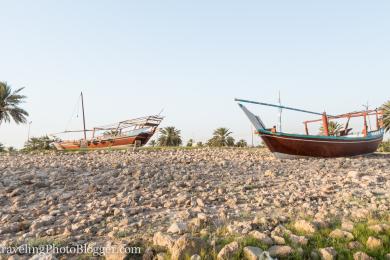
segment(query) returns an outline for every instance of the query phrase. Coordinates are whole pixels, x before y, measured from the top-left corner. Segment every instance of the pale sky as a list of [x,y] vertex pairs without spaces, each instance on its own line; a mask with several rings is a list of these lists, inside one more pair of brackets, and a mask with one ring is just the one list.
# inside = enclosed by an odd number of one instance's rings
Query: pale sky
[[[206,141],[217,127],[224,126],[230,128],[235,139],[244,138],[250,143],[251,128],[248,120],[232,99],[237,97],[275,103],[280,89],[283,105],[333,114],[363,109],[362,105],[368,101],[372,109],[390,99],[390,1],[227,1],[168,1],[0,1],[0,81],[6,81],[15,88],[26,87],[23,93],[29,97],[23,106],[30,114],[32,137],[65,130],[81,90],[85,95],[87,127],[103,125],[125,119],[158,113],[163,107],[166,118],[161,126],[175,126],[181,130],[184,140]],[[21,147],[27,138],[28,125],[1,124],[0,129],[0,143]],[[303,133],[302,121],[313,116],[287,112],[283,114],[284,130]],[[276,124],[278,111],[274,109],[250,106],[270,126]],[[80,118],[75,118],[68,127],[81,128]]]

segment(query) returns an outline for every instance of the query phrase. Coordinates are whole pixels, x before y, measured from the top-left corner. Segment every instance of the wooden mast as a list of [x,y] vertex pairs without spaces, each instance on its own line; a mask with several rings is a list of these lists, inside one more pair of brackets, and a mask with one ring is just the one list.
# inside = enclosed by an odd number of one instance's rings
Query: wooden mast
[[84,137],[84,141],[86,141],[87,140],[86,135],[86,127],[85,118],[84,105],[83,94],[81,91],[81,100],[82,106],[83,122],[83,127]]

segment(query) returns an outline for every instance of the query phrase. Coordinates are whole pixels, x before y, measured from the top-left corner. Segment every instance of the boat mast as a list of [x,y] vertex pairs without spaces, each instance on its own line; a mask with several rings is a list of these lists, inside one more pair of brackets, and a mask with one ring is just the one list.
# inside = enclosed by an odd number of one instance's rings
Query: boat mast
[[87,140],[86,135],[86,129],[85,118],[84,105],[83,94],[81,91],[81,102],[82,106],[83,122],[83,126],[84,138],[85,142]]

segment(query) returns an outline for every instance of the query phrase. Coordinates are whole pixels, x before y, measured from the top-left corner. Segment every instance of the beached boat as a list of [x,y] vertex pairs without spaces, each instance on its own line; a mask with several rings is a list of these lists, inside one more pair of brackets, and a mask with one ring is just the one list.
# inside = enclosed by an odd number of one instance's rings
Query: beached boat
[[[81,92],[81,99],[83,119],[83,130],[70,131],[66,131],[52,135],[57,137],[62,134],[73,133],[83,133],[84,138],[77,140],[62,140],[58,138],[59,141],[53,143],[57,150],[67,150],[90,149],[121,148],[133,146],[142,146],[146,144],[154,134],[163,119],[164,118],[158,115],[144,117],[122,121],[114,124],[99,127],[95,127],[91,129],[86,129],[85,124],[85,117],[83,96]],[[91,136],[88,138],[86,133],[91,133]]]
[[[382,113],[379,109],[355,112],[334,116],[330,116],[325,113],[320,113],[278,105],[240,99],[235,99],[241,108],[254,126],[264,143],[275,156],[279,158],[314,157],[346,157],[374,153],[383,139],[384,132],[381,117]],[[242,103],[248,103],[274,107],[312,114],[320,115],[321,119],[305,121],[305,134],[294,134],[277,131],[276,127],[268,128],[266,127],[260,117],[255,115],[246,108]],[[333,135],[329,131],[329,121],[343,118],[347,118],[347,122],[342,130]],[[357,134],[352,133],[352,129],[348,127],[351,118],[363,117],[363,129],[361,133]],[[309,134],[308,123],[322,122],[323,134],[313,135]],[[367,121],[369,116],[375,116],[376,120],[376,130],[368,130]]]

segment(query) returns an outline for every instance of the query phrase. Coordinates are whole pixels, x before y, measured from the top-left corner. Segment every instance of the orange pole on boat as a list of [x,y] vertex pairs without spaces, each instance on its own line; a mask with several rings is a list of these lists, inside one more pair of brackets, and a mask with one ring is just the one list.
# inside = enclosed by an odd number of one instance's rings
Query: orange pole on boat
[[304,123],[305,125],[305,129],[306,135],[309,135],[308,128],[308,126],[306,122]]
[[366,136],[367,136],[367,113],[365,113],[363,114],[364,120],[364,124],[363,135]]
[[379,119],[378,115],[378,111],[376,109],[376,122],[377,130],[381,129],[380,128]]
[[329,136],[328,120],[326,113],[327,112],[323,112],[322,116],[323,126],[325,136]]

